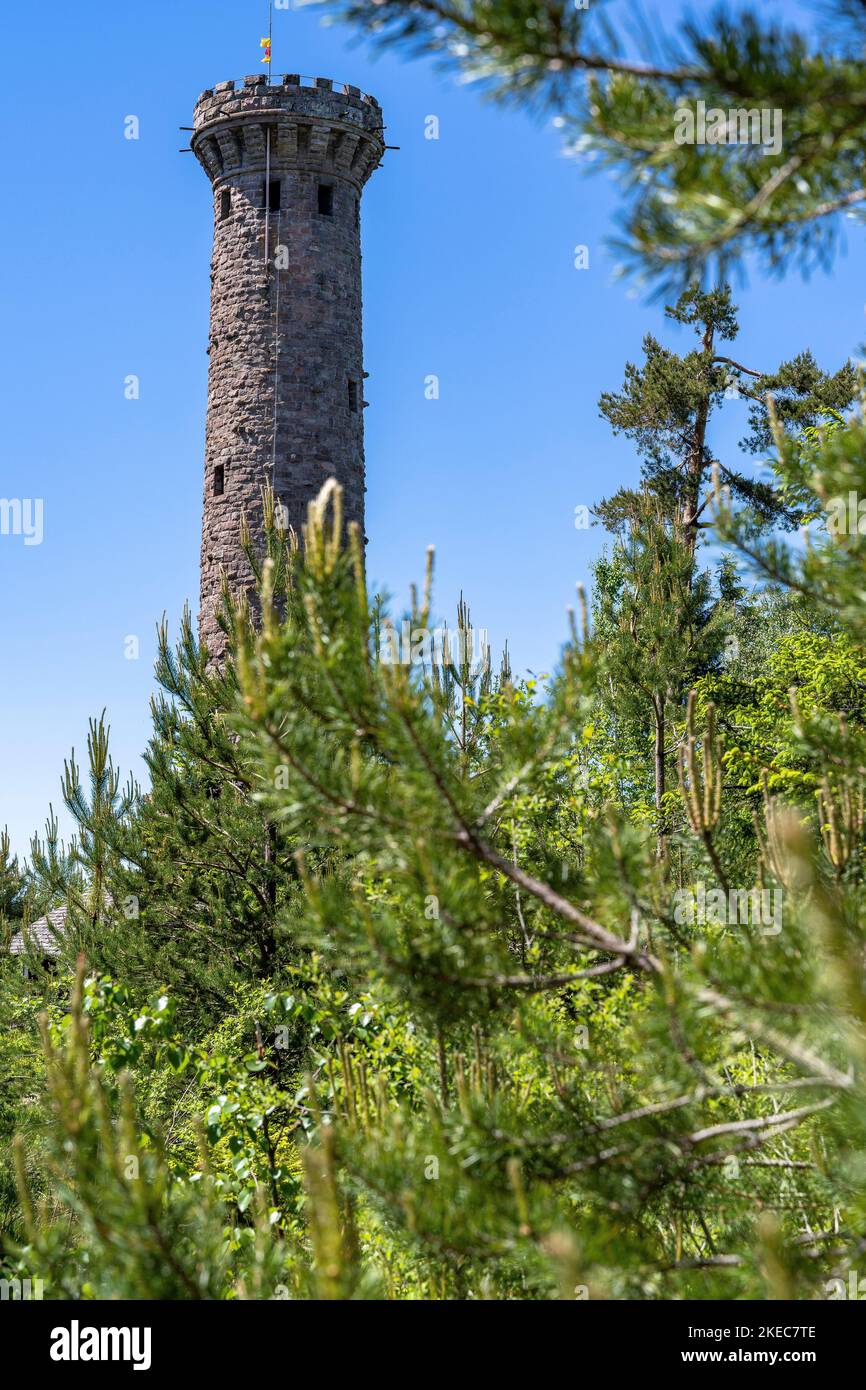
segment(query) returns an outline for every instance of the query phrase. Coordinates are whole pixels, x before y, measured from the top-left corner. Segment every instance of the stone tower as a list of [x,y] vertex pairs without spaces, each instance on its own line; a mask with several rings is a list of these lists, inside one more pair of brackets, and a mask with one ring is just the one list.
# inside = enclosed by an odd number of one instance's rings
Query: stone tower
[[343,486],[345,519],[364,523],[363,391],[360,214],[361,189],[384,153],[382,112],[374,97],[318,77],[312,86],[288,75],[278,85],[259,75],[207,89],[196,103],[191,147],[210,178],[215,199],[199,629],[213,659],[221,659],[226,642],[215,618],[223,569],[233,590],[248,588],[253,579],[239,543],[241,513],[246,512],[254,542],[262,540],[262,489],[271,482],[289,524],[299,532],[309,503],[331,476]]

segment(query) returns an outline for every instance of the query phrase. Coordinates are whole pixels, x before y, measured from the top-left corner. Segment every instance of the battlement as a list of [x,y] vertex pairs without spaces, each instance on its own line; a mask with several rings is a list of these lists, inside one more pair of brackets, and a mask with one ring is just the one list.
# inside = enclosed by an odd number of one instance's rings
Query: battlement
[[322,77],[306,77],[299,74],[287,74],[275,80],[269,80],[266,74],[260,73],[244,77],[240,83],[234,80],[225,81],[203,92],[196,103],[197,125],[199,108],[203,106],[222,105],[228,102],[241,103],[239,110],[249,103],[249,98],[277,108],[285,107],[284,95],[302,92],[332,93],[339,97],[350,98],[352,102],[371,107],[380,113],[381,109],[376,98],[349,84],[339,84],[330,79]]
[[203,92],[195,105],[191,147],[213,183],[241,172],[261,171],[266,165],[269,144],[271,164],[290,168],[326,170],[361,187],[384,154],[382,111],[375,98],[346,83],[337,86],[327,78],[303,79],[295,73],[270,82],[264,73],[245,77],[241,86],[229,80]]

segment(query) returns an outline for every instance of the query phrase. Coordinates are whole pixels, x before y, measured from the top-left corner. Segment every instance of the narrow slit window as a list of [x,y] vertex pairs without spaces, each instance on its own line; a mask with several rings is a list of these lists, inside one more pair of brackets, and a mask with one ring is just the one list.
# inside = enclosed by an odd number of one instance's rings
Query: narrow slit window
[[348,402],[350,413],[357,413],[359,400],[358,383],[352,379],[348,379]]
[[273,181],[263,183],[262,194],[262,206],[264,210],[268,208],[272,212],[279,212],[281,209],[281,180],[271,180]]
[[224,221],[229,218],[231,211],[231,190],[225,189],[220,192],[220,220]]
[[320,215],[333,216],[333,186],[320,184],[318,187],[318,211]]
[[220,496],[224,494],[224,465],[216,465],[213,470],[213,496]]

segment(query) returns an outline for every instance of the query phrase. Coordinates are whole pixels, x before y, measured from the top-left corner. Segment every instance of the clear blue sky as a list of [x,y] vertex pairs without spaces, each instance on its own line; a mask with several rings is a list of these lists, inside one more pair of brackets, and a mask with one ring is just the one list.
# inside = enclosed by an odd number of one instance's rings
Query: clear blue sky
[[[192,156],[177,153],[201,89],[258,70],[267,6],[259,0],[156,0],[140,5],[98,3],[6,7],[5,206],[0,231],[5,330],[2,336],[2,497],[44,498],[44,542],[27,548],[20,537],[0,536],[3,678],[0,684],[0,825],[7,820],[19,853],[43,820],[71,746],[83,754],[88,716],[107,706],[116,761],[137,773],[148,734],[155,624],[164,610],[175,629],[185,600],[196,600],[206,384],[211,203],[207,180]],[[565,610],[603,540],[600,530],[575,531],[573,513],[637,474],[629,443],[612,438],[595,405],[601,390],[617,387],[647,328],[686,341],[662,325],[662,313],[615,280],[604,241],[613,231],[618,198],[610,183],[562,157],[554,126],[499,108],[430,66],[395,56],[377,59],[343,27],[322,28],[319,10],[275,12],[274,67],[353,82],[378,96],[395,146],[365,191],[363,209],[369,564],[371,578],[403,601],[430,542],[437,544],[437,607],[451,617],[461,586],[497,651],[508,637],[516,671],[552,669],[565,633]],[[764,367],[808,344],[829,368],[860,349],[864,324],[863,235],[850,223],[848,250],[827,277],[766,283],[755,277],[741,293],[740,359]],[[715,441],[723,449],[742,434],[745,407],[735,407]],[[572,268],[576,243],[590,246],[590,270]],[[141,400],[124,400],[124,378],[140,376]],[[424,377],[440,376],[441,399],[425,401]],[[141,139],[124,140],[124,117],[140,117]],[[124,639],[140,637],[140,660],[125,660]],[[424,140],[424,119],[440,119],[440,140]]]

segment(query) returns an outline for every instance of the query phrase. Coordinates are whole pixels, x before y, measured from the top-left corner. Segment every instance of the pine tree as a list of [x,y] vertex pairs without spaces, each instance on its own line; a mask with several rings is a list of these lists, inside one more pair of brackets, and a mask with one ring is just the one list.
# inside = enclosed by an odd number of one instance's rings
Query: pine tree
[[0,836],[0,939],[8,943],[8,938],[24,917],[27,892],[27,881],[19,865],[18,858],[11,852],[11,842],[8,829],[4,828]]
[[727,605],[712,596],[708,574],[697,572],[694,555],[679,526],[668,519],[658,493],[647,488],[629,497],[630,525],[615,545],[613,555],[595,566],[596,595],[595,614],[598,632],[602,639],[600,699],[619,738],[635,723],[639,730],[651,729],[653,795],[659,860],[664,860],[670,831],[667,774],[676,741],[676,722],[681,719],[683,698],[690,685],[718,662],[726,629]]
[[[156,671],[159,692],[150,705],[154,731],[144,757],[150,780],[146,794],[130,780],[123,788],[109,752],[109,730],[103,717],[90,723],[86,788],[74,752],[64,768],[61,794],[77,830],[68,848],[59,844],[55,818],[49,820],[45,840],[33,842],[32,867],[47,893],[70,908],[63,953],[70,969],[82,950],[92,966],[149,992],[158,982],[180,1000],[197,1027],[209,1027],[231,1006],[236,985],[251,979],[271,980],[293,957],[292,941],[279,935],[278,911],[299,885],[292,846],[260,806],[261,776],[246,760],[229,718],[238,698],[233,664],[215,668],[197,644],[188,611],[174,650],[164,622],[159,629]],[[265,499],[273,564],[290,565],[290,541],[276,529],[273,499]],[[246,608],[241,621],[253,621]],[[250,556],[260,573],[260,559]]]
[[[590,155],[619,180],[625,232],[614,243],[624,268],[675,293],[697,280],[718,283],[756,257],[770,273],[827,267],[842,236],[842,218],[861,226],[866,195],[862,176],[866,126],[862,103],[866,20],[860,0],[828,0],[825,28],[780,21],[748,3],[731,15],[723,7],[680,16],[667,28],[650,12],[635,26],[621,13],[597,4],[578,6],[555,0],[475,0],[449,7],[436,0],[332,0],[330,9],[382,48],[403,48],[412,56],[429,54],[504,101],[555,112],[569,150],[579,161]],[[698,129],[698,103],[703,103],[707,130]]]
[[[641,456],[644,483],[658,496],[693,554],[709,501],[709,477],[714,464],[736,500],[748,503],[758,526],[792,528],[801,523],[804,514],[769,482],[745,475],[741,470],[715,459],[709,437],[712,418],[727,399],[748,400],[751,433],[743,443],[753,453],[769,452],[773,441],[766,400],[772,392],[776,417],[792,433],[814,427],[826,413],[845,411],[852,403],[856,390],[856,374],[850,362],[831,375],[821,371],[807,351],[769,374],[743,364],[719,349],[722,343],[735,340],[739,331],[737,313],[727,286],[705,293],[692,285],[666,313],[671,320],[695,329],[700,347],[682,356],[662,346],[652,334],[644,338],[644,363],[640,368],[628,362],[622,391],[603,393],[599,408],[616,433],[632,438]],[[635,513],[636,503],[633,489],[622,488],[595,509],[601,520],[612,530]]]

